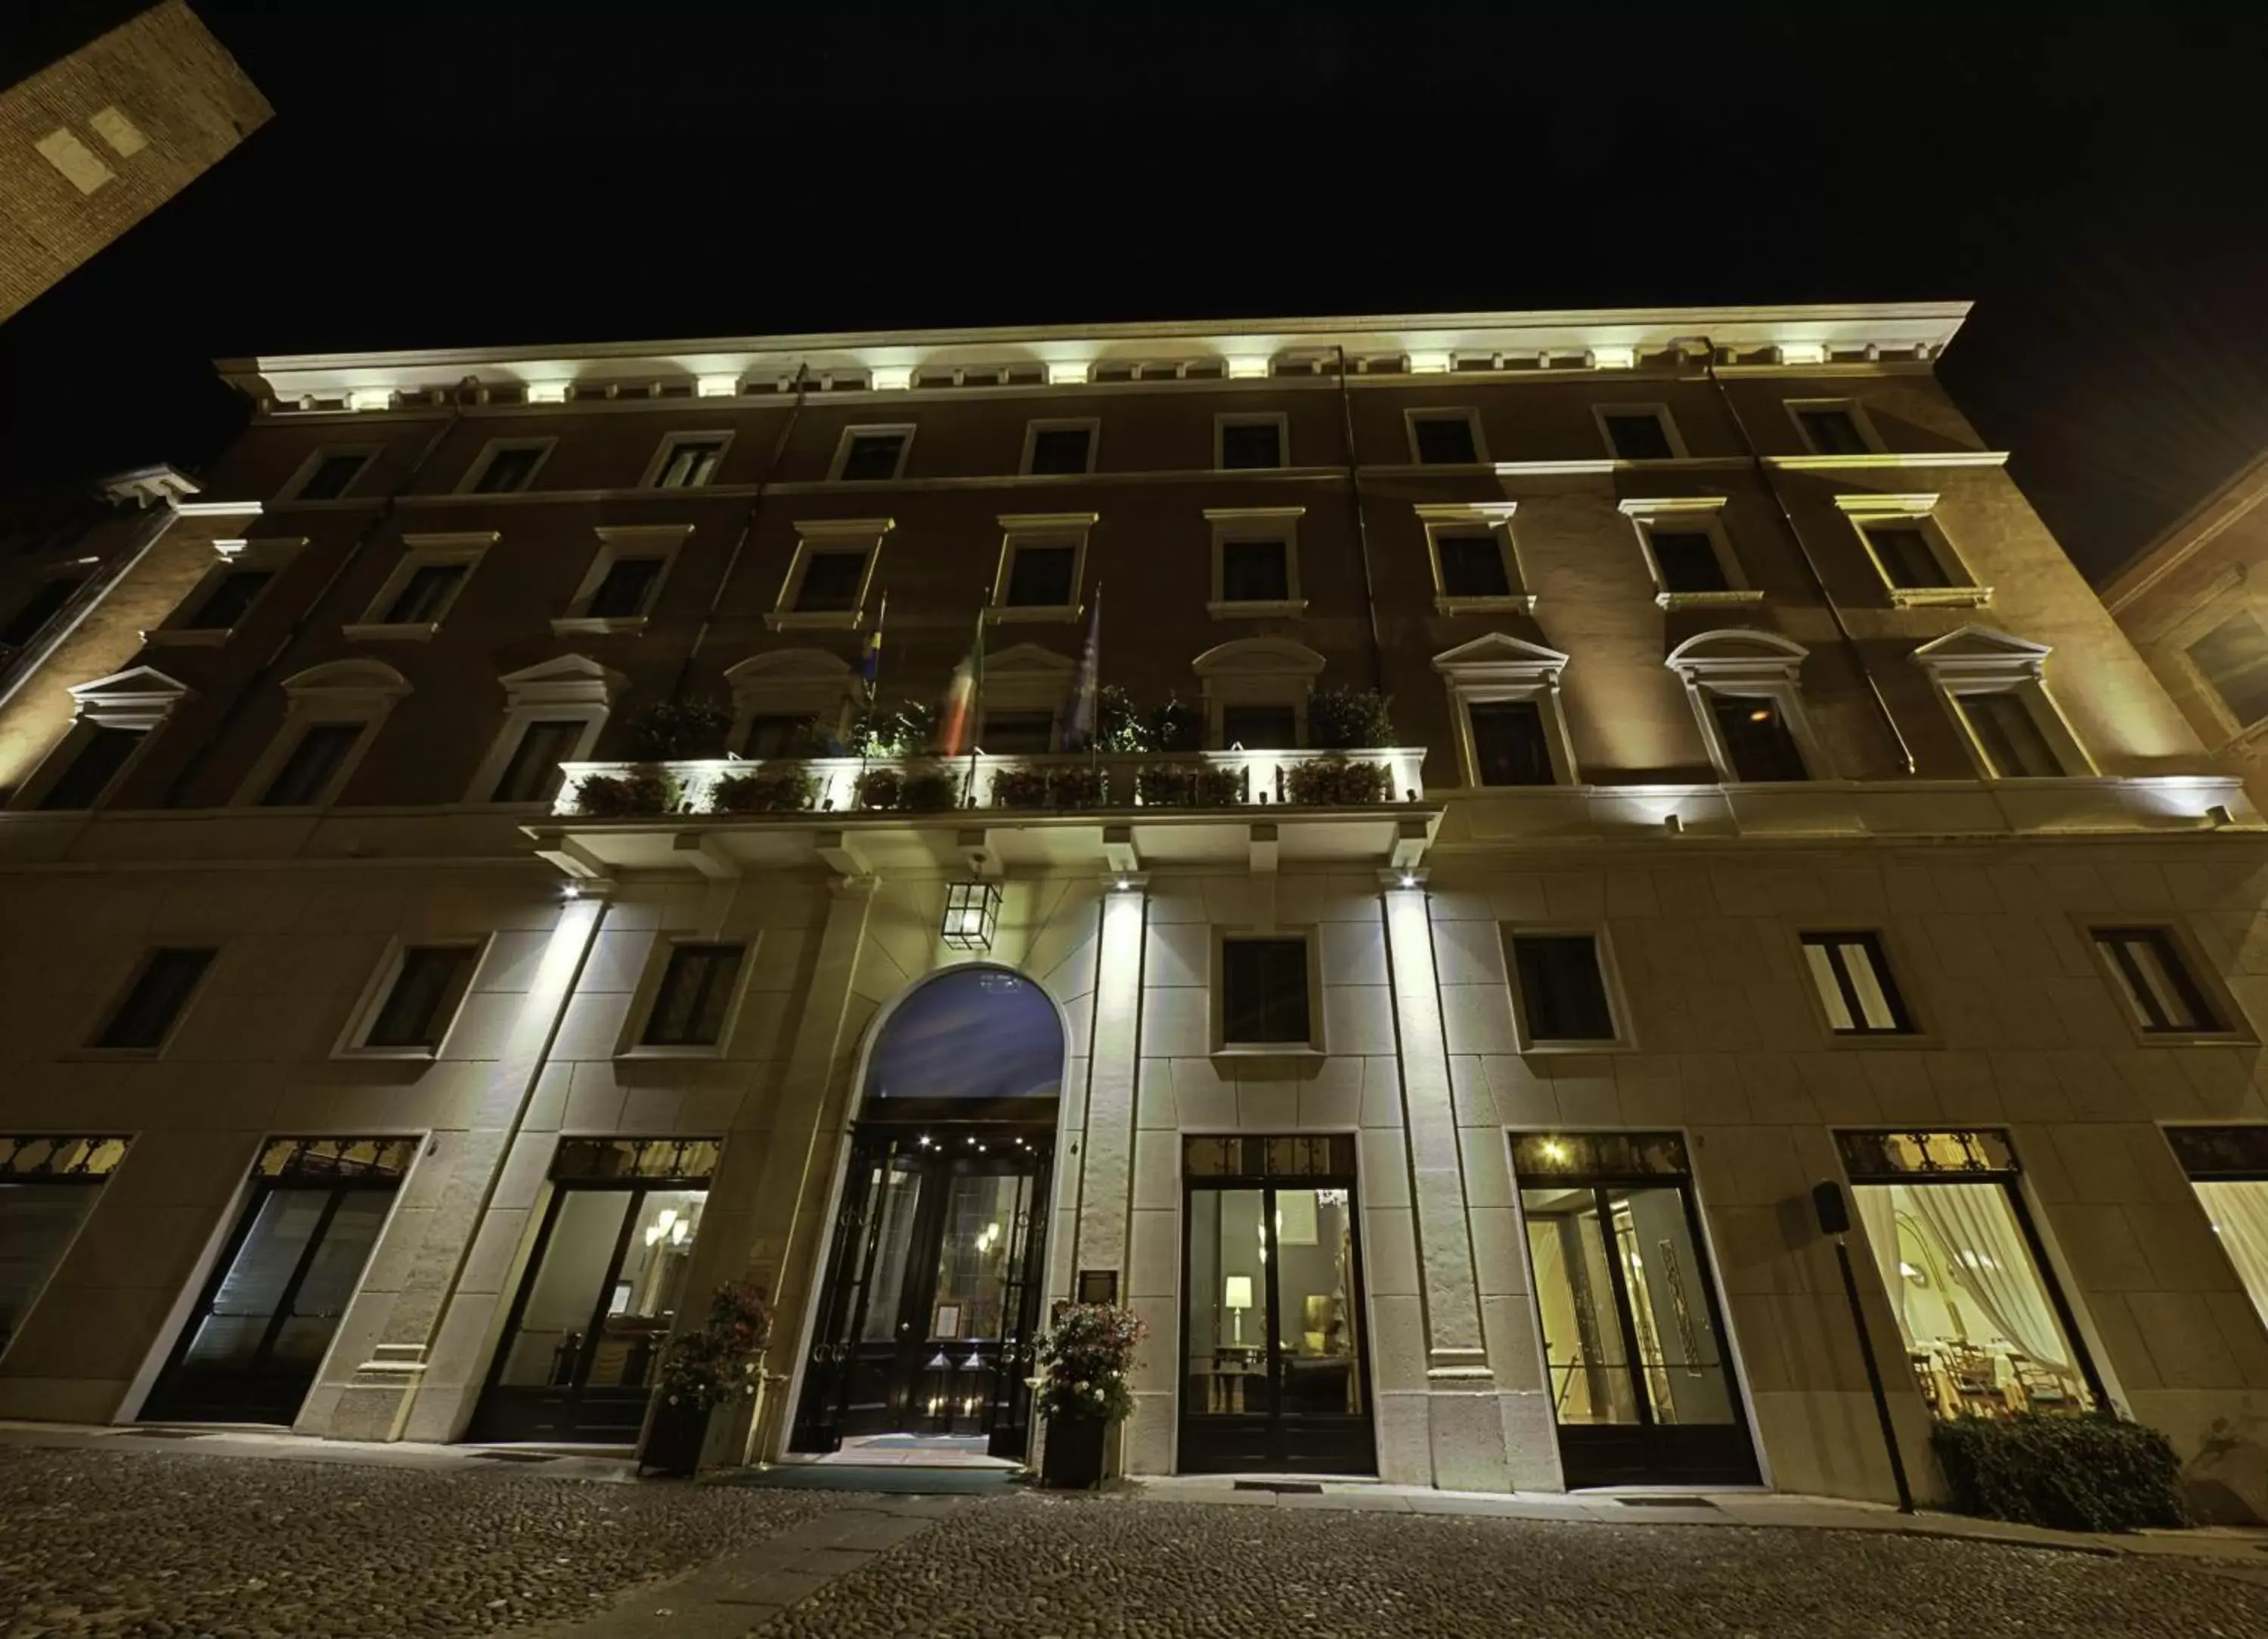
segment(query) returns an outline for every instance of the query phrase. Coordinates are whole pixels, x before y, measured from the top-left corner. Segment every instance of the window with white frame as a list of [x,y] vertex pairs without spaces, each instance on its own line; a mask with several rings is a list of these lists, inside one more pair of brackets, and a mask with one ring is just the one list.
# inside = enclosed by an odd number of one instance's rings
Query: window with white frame
[[246,622],[271,585],[296,558],[306,544],[305,537],[267,537],[253,540],[214,540],[215,561],[162,624],[146,635],[148,643],[161,646],[220,644]]
[[1990,601],[1991,589],[1978,585],[1934,517],[1935,495],[1869,494],[1837,496],[1836,504],[1851,520],[1893,604],[1901,606],[1939,605],[1980,606]]
[[2146,1038],[2233,1035],[2232,1016],[2200,975],[2201,970],[2175,929],[2164,925],[2095,926],[2088,930],[2099,961],[2126,1008],[2136,1030]]
[[1808,780],[1832,768],[1812,733],[1800,696],[1800,671],[1808,651],[1788,638],[1759,628],[1705,632],[1680,644],[1665,661],[1683,680],[1711,758],[1724,780],[1740,783],[1786,783]]
[[1055,751],[1059,739],[1061,714],[1069,696],[1076,668],[1073,660],[1033,643],[1020,643],[998,650],[986,658],[982,717],[975,739],[980,749],[989,754],[1039,754]]
[[1786,406],[1808,451],[1821,457],[1861,455],[1881,452],[1881,445],[1862,408],[1853,401],[1846,399],[1786,400]]
[[1421,504],[1416,509],[1425,533],[1434,577],[1436,610],[1443,614],[1531,609],[1534,600],[1524,585],[1512,530],[1515,503]]
[[287,703],[284,724],[236,794],[238,805],[301,807],[325,806],[335,799],[395,703],[412,690],[400,673],[375,660],[342,660],[309,668],[283,684]]
[[488,495],[522,492],[530,489],[534,479],[557,440],[549,437],[491,439],[475,459],[460,486],[459,493]]
[[379,452],[376,445],[325,447],[309,455],[291,478],[277,498],[278,504],[303,502],[327,502],[349,498],[352,489]]
[[431,637],[451,610],[485,551],[499,538],[497,531],[404,535],[404,555],[371,602],[362,621],[344,628],[350,638]]
[[1989,778],[2007,779],[2052,777],[2092,773],[2091,762],[2045,688],[2044,668],[2050,648],[1987,628],[1970,625],[1916,648],[1911,658],[1927,673],[1961,731],[1977,770]]
[[1800,944],[1815,996],[1830,1033],[1840,1038],[1914,1035],[1916,1025],[1893,976],[1881,935],[1871,930],[1800,933]]
[[482,954],[482,942],[476,941],[400,944],[390,950],[340,1049],[343,1055],[431,1058],[439,1052],[468,992]]
[[1301,614],[1307,606],[1300,584],[1297,529],[1305,507],[1206,509],[1212,536],[1211,593],[1207,607],[1213,618],[1242,618]]
[[501,677],[507,700],[504,723],[468,787],[468,800],[474,803],[548,804],[557,795],[563,777],[559,764],[586,758],[627,679],[582,655],[566,655]]
[[1079,615],[1088,531],[1097,518],[1094,513],[1003,515],[998,519],[1005,533],[990,615],[998,621],[1071,620]]
[[642,1022],[630,1053],[716,1052],[726,1036],[746,966],[747,946],[739,943],[688,939],[665,942],[647,983]]
[[1288,466],[1288,419],[1281,413],[1218,414],[1214,419],[1215,468],[1225,471],[1277,469]]
[[1519,1045],[1521,1051],[1591,1050],[1625,1043],[1613,978],[1602,936],[1593,928],[1506,928],[1503,931]]
[[1224,749],[1241,743],[1246,750],[1292,748],[1306,742],[1307,701],[1326,660],[1321,654],[1289,638],[1259,637],[1231,641],[1211,649],[1193,661],[1207,715],[1208,743]]
[[1668,407],[1659,404],[1594,405],[1594,414],[1609,450],[1616,459],[1637,461],[1665,460],[1683,458],[1687,452]]
[[1467,466],[1484,463],[1488,459],[1476,411],[1469,408],[1405,410],[1412,460],[1420,466]]
[[2224,709],[2234,730],[2241,731],[2268,717],[2268,631],[2256,614],[2248,608],[2228,615],[2186,645],[2182,652],[2212,695]]
[[850,629],[859,626],[883,540],[895,521],[887,518],[808,520],[797,523],[799,541],[774,610],[766,615],[767,624],[776,629],[800,628]]
[[733,437],[726,431],[672,433],[665,437],[646,473],[642,488],[683,489],[704,487],[712,481]]
[[861,691],[858,673],[840,658],[815,649],[774,650],[740,662],[723,673],[732,696],[734,717],[730,743],[742,757],[759,760],[821,755],[825,746],[839,738]]
[[840,439],[828,478],[835,481],[872,481],[894,480],[902,477],[915,431],[912,424],[865,425],[846,426]]
[[1215,1048],[1230,1053],[1321,1051],[1320,1010],[1312,940],[1305,930],[1279,930],[1264,932],[1221,934],[1217,943]]
[[1568,656],[1501,633],[1492,633],[1434,657],[1432,663],[1448,694],[1463,781],[1468,785],[1491,787],[1566,785],[1575,783],[1576,775],[1560,698],[1560,680]]
[[1021,474],[1032,476],[1083,475],[1094,472],[1099,441],[1099,420],[1093,418],[1035,420],[1027,423],[1020,467]]
[[599,548],[565,614],[551,622],[555,635],[567,636],[637,629],[644,625],[674,559],[691,529],[689,525],[598,527]]
[[178,1028],[217,953],[213,948],[170,946],[151,949],[144,954],[114,1005],[100,1023],[87,1045],[95,1051],[152,1055],[161,1053]]
[[184,685],[151,667],[138,667],[70,687],[74,713],[70,729],[16,796],[12,805],[52,812],[86,810],[99,805],[148,748],[157,733],[188,692]]
[[1620,510],[1631,520],[1657,589],[1655,602],[1665,608],[1760,601],[1763,594],[1749,587],[1723,521],[1724,496],[1680,496],[1627,499],[1619,503]]

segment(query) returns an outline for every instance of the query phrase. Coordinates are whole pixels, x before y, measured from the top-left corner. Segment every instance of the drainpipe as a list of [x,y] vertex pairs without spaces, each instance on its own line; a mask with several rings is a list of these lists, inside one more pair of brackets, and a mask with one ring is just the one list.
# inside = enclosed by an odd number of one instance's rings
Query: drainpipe
[[1685,344],[1691,342],[1704,348],[1705,373],[1733,423],[1752,471],[1772,499],[1785,533],[1804,563],[1814,589],[1829,613],[1843,643],[1850,651],[1880,717],[1889,731],[1908,775],[1917,773],[1916,759],[1818,565],[1794,520],[1779,488],[1749,435],[1744,421],[1716,370],[1716,344],[1706,335],[1673,337],[1668,345],[1682,355]]
[[170,808],[224,739],[255,693],[303,635],[313,615],[396,511],[399,498],[414,484],[439,445],[462,418],[467,392],[477,388],[476,377],[462,377],[453,393],[451,414],[425,442],[411,468],[385,498],[313,598],[303,603],[284,635],[225,705],[218,719],[192,748],[190,756],[168,782],[158,805]]
[[1382,643],[1374,587],[1371,551],[1356,451],[1350,391],[1347,381],[1347,359],[1344,345],[1336,346],[1338,389],[1342,415],[1345,470],[1357,536],[1366,605],[1368,615],[1369,645],[1373,686],[1382,695],[1385,691]]
[[773,480],[806,400],[808,371],[807,361],[799,361],[794,379],[794,396],[790,415],[777,437],[727,559],[726,564],[667,695],[673,702],[679,699],[720,606],[739,562],[761,513],[769,485]]

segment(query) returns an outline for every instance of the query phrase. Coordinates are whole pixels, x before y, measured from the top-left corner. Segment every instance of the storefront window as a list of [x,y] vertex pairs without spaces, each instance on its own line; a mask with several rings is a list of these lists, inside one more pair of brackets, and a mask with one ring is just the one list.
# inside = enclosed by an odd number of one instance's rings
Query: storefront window
[[2268,1323],[2268,1125],[2216,1128],[2181,1127],[2167,1128],[2167,1135],[2207,1216],[2216,1238],[2263,1321]]
[[1917,1384],[1934,1415],[1946,1419],[2088,1411],[2097,1404],[2097,1393],[2057,1291],[2039,1259],[2015,1185],[2015,1161],[2004,1134],[1845,1134],[1842,1145],[1857,1209],[1899,1323]]
[[129,1141],[122,1137],[63,1137],[43,1136],[0,1138],[0,1352],[4,1352],[99,1195],[99,1187],[125,1155]]

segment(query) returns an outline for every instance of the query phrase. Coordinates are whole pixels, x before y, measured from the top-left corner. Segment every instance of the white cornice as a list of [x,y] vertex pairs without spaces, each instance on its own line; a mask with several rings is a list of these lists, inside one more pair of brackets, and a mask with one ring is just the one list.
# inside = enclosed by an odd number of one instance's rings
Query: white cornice
[[790,378],[796,371],[863,375],[884,393],[927,371],[970,367],[1041,366],[1049,383],[1069,386],[1086,381],[1097,365],[1182,358],[1220,364],[1227,379],[1264,374],[1270,361],[1291,356],[1312,358],[1343,348],[1351,357],[1577,358],[1607,371],[1700,337],[1734,355],[1780,349],[1792,357],[1830,358],[1837,352],[1909,350],[1933,356],[1952,340],[1970,308],[1965,302],[1411,314],[749,336],[512,348],[279,356],[217,361],[221,375],[254,396],[382,406],[390,393],[446,390],[470,376],[489,386],[563,387],[564,383],[691,381],[701,394],[722,395],[730,384]]

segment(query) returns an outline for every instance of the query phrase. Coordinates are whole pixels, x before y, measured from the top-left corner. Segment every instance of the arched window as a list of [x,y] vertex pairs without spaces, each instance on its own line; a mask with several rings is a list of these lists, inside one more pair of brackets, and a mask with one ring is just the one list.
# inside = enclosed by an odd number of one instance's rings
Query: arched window
[[1760,629],[1721,629],[1701,634],[1679,645],[1665,661],[1683,680],[1713,763],[1727,782],[1763,783],[1804,781],[1832,770],[1811,729],[1803,706],[1799,673],[1808,650],[1784,636]]
[[1222,643],[1193,661],[1205,707],[1210,744],[1223,750],[1240,745],[1248,750],[1293,749],[1307,743],[1307,703],[1326,660],[1322,655],[1288,637],[1254,637]]
[[858,676],[845,661],[823,650],[799,648],[774,650],[746,658],[724,672],[734,709],[730,745],[744,757],[762,759],[815,754],[815,748],[840,737],[858,692]]

